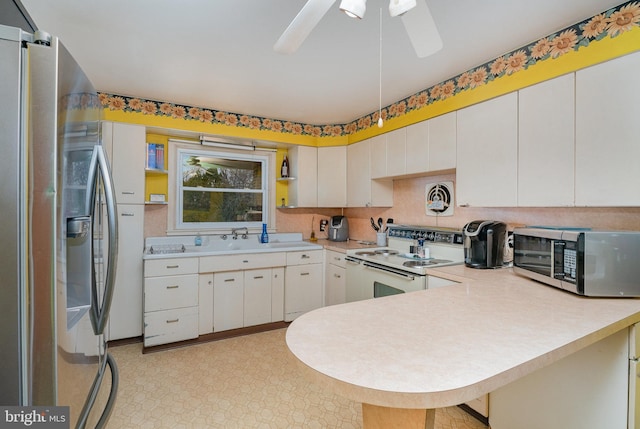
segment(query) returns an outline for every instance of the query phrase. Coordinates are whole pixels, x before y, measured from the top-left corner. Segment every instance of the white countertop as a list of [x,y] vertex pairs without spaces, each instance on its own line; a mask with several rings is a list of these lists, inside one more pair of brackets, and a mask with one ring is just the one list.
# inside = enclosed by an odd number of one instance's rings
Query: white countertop
[[492,391],[640,321],[640,299],[594,299],[573,295],[513,274],[511,269],[489,270],[472,270],[463,266],[451,266],[436,270],[440,276],[460,281],[472,277],[476,279],[452,286],[321,308],[301,316],[289,326],[286,337],[287,344],[314,381],[341,395],[363,403],[396,408],[436,408],[460,404]]

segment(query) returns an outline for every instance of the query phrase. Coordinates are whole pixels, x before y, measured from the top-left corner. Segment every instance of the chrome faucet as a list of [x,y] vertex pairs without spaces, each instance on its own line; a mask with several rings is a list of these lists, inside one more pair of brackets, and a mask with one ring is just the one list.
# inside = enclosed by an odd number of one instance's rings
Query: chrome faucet
[[238,237],[238,231],[244,230],[244,232],[242,235],[242,239],[247,239],[248,237],[248,228],[246,227],[242,227],[240,228],[233,228],[231,231],[232,237],[235,241]]

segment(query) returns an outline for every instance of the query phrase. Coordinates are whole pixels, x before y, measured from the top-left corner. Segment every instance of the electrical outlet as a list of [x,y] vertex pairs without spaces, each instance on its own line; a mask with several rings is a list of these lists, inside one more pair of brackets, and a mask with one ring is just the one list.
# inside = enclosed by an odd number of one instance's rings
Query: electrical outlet
[[320,230],[321,232],[326,230],[326,226],[328,225],[328,220],[324,219],[323,219],[321,220],[320,221]]

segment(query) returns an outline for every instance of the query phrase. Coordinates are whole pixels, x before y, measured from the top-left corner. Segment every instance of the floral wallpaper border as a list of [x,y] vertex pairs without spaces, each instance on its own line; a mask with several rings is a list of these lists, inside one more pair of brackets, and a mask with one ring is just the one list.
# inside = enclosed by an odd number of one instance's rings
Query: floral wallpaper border
[[438,101],[446,99],[464,91],[472,90],[507,75],[513,75],[541,61],[553,60],[572,51],[577,51],[581,48],[607,37],[613,38],[640,25],[640,3],[636,1],[629,1],[616,7],[545,37],[527,46],[516,49],[500,57],[415,94],[347,124],[331,125],[312,125],[203,108],[103,93],[99,93],[100,103],[107,109],[197,121],[209,124],[220,124],[251,129],[320,137],[335,137],[348,135],[375,125],[380,114],[384,120],[400,116]]

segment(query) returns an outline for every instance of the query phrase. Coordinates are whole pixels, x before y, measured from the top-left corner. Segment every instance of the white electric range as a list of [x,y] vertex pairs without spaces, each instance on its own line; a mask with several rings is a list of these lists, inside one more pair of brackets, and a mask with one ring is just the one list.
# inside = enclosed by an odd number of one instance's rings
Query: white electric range
[[[388,245],[384,247],[348,250],[346,259],[347,263],[346,277],[347,281],[346,300],[347,302],[421,290],[428,288],[426,269],[449,265],[462,264],[464,260],[464,251],[462,231],[456,229],[401,225],[390,225],[388,231]],[[418,239],[424,239],[424,245],[428,250],[428,257],[420,258],[414,253],[410,252]]]

